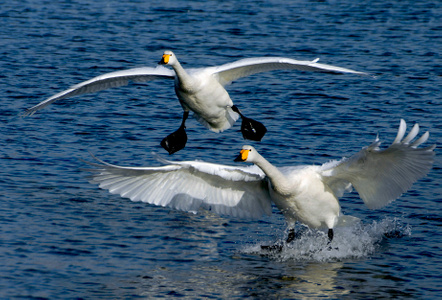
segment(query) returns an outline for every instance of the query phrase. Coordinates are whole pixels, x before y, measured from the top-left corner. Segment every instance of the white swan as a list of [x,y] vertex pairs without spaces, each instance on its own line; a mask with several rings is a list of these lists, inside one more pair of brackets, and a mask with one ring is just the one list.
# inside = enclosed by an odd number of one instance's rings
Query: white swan
[[176,93],[184,111],[182,124],[178,130],[164,139],[160,144],[171,154],[185,147],[187,136],[185,132],[185,124],[189,111],[193,111],[197,120],[206,127],[215,132],[220,132],[231,127],[240,115],[244,118],[241,128],[243,138],[260,141],[267,130],[261,123],[244,117],[233,103],[224,87],[236,79],[261,72],[282,69],[294,69],[304,71],[316,71],[336,74],[341,73],[350,73],[364,75],[368,74],[338,67],[317,63],[318,59],[311,61],[300,61],[292,59],[279,57],[264,57],[244,59],[218,66],[201,68],[196,68],[184,70],[173,51],[165,51],[159,64],[169,65],[174,69],[172,70],[160,66],[156,68],[144,67],[108,73],[78,84],[45,100],[25,111],[24,115],[31,115],[53,102],[62,99],[78,95],[100,91],[105,89],[127,85],[129,81],[142,82],[158,79],[174,79]]
[[[412,143],[420,130],[417,123],[405,138],[406,122],[401,120],[396,139],[387,149],[379,149],[381,143],[377,137],[372,144],[350,157],[320,165],[288,167],[277,168],[267,161],[252,146],[244,146],[236,160],[250,162],[255,165],[247,167],[231,166],[195,161],[176,162],[159,159],[168,165],[157,167],[123,167],[109,164],[102,161],[92,164],[99,169],[92,169],[91,182],[98,183],[99,187],[132,200],[145,202],[191,212],[196,212],[201,208],[209,209],[216,213],[244,217],[258,218],[264,214],[270,214],[272,201],[281,210],[290,228],[298,221],[312,228],[327,228],[330,242],[333,238],[333,230],[341,215],[338,198],[354,187],[366,205],[372,209],[381,208],[397,198],[411,187],[414,182],[428,173],[432,166],[435,145],[422,148],[417,147],[428,140],[428,131]],[[294,232],[290,229],[287,243],[294,239]]]

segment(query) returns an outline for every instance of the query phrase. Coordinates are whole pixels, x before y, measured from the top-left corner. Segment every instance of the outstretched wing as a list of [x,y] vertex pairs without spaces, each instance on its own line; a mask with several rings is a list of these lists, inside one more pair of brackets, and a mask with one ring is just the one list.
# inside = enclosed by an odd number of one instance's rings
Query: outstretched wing
[[434,150],[437,145],[433,145],[423,148],[417,147],[428,140],[429,133],[427,132],[414,142],[412,142],[419,132],[419,125],[415,124],[409,134],[404,138],[406,130],[406,124],[404,120],[401,120],[397,136],[393,142],[388,148],[383,150],[379,148],[381,143],[378,138],[369,146],[347,159],[342,159],[341,161],[329,163],[322,166],[322,173],[324,180],[330,187],[336,191],[341,191],[349,182],[355,188],[366,205],[371,209],[380,208],[386,205],[397,198],[411,187],[414,182],[423,177],[430,171],[434,160]]
[[290,69],[304,71],[312,71],[336,74],[349,73],[363,75],[368,75],[367,73],[356,71],[349,69],[325,64],[317,63],[319,58],[312,61],[301,61],[288,58],[278,57],[260,57],[258,58],[248,58],[218,66],[213,67],[212,71],[215,76],[217,76],[218,81],[224,86],[239,78],[262,72],[268,71]]
[[125,167],[109,164],[97,159],[99,163],[88,163],[98,168],[88,170],[94,173],[91,177],[91,183],[98,183],[100,188],[107,189],[113,194],[117,194],[135,201],[140,201],[152,204],[195,213],[200,209],[206,209],[222,215],[229,215],[239,217],[258,218],[265,214],[271,214],[271,202],[268,192],[268,186],[263,172],[255,166],[247,167],[237,167],[194,161],[173,162],[162,159],[161,161],[168,164],[160,167]]
[[110,88],[128,85],[129,81],[138,82],[144,82],[162,78],[170,79],[174,79],[175,74],[174,71],[161,66],[157,67],[158,68],[144,67],[131,69],[113,72],[104,74],[91,79],[73,86],[68,89],[53,96],[26,110],[23,115],[25,116],[34,114],[37,111],[58,100],[78,95],[96,92]]

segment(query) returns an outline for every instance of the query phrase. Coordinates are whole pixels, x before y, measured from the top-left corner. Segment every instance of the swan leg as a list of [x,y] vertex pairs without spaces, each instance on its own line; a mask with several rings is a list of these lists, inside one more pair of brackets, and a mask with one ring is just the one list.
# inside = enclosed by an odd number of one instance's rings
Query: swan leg
[[[278,252],[281,252],[284,246],[283,243],[277,242],[276,244],[270,245],[262,245],[261,248],[263,250]],[[290,243],[291,242],[296,239],[296,236],[294,228],[289,228],[288,232],[288,236],[286,240],[286,244]]]
[[337,247],[333,248],[331,245],[332,239],[333,241],[334,232],[332,228],[329,228],[328,231],[328,236],[329,240],[327,244],[327,248],[325,248],[329,251],[334,250],[339,250],[339,248]]
[[237,107],[236,105],[232,105],[232,110],[240,115],[242,119],[241,130],[244,139],[247,139],[257,141],[261,141],[261,140],[267,131],[266,127],[260,122],[257,121],[244,116]]
[[289,243],[293,241],[294,240],[296,236],[294,228],[290,228],[288,232],[288,236],[286,242],[287,243]]
[[188,111],[184,111],[183,117],[181,125],[178,130],[177,130],[166,137],[162,140],[160,144],[165,150],[169,152],[169,156],[170,155],[184,148],[187,142],[187,135],[185,129],[185,121],[187,120],[189,113]]
[[332,228],[329,228],[328,231],[328,235],[329,241],[328,243],[329,245],[332,241],[334,236],[334,232]]

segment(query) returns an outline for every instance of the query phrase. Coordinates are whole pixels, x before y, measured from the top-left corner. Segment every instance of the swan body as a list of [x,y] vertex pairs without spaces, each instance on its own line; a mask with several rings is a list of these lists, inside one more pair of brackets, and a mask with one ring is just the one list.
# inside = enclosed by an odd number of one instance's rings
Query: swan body
[[258,218],[264,214],[270,214],[272,202],[281,210],[290,227],[298,221],[312,228],[328,228],[330,241],[333,237],[333,230],[342,216],[338,199],[347,191],[356,190],[368,208],[381,208],[396,199],[410,188],[413,183],[428,173],[433,163],[435,145],[424,147],[417,147],[428,140],[428,131],[413,142],[420,130],[417,123],[405,138],[406,122],[401,120],[397,136],[391,145],[384,150],[379,147],[381,143],[378,138],[371,144],[350,157],[332,161],[319,165],[276,167],[259,154],[253,146],[244,146],[236,160],[254,164],[250,166],[229,166],[198,161],[171,161],[158,158],[165,165],[158,167],[123,167],[101,162],[91,164],[97,167],[92,170],[91,182],[98,183],[101,188],[130,199],[192,212],[196,212],[203,207],[216,213],[243,217]]
[[[216,132],[221,132],[231,127],[240,116],[244,118],[234,105],[225,87],[233,81],[242,77],[266,71],[286,69],[292,69],[304,71],[313,71],[336,74],[345,73],[367,75],[366,73],[329,65],[318,63],[318,59],[311,61],[300,61],[292,59],[279,57],[269,57],[249,58],[218,66],[201,68],[191,68],[184,70],[173,51],[165,51],[159,64],[171,66],[173,70],[160,66],[156,68],[144,67],[108,73],[78,84],[43,101],[25,111],[24,115],[31,115],[55,101],[87,93],[97,92],[108,88],[126,85],[131,81],[138,82],[144,82],[159,79],[173,79],[175,83],[175,92],[186,115],[182,117],[184,122],[189,111],[193,112],[196,119],[209,130]],[[247,135],[242,128],[244,138],[260,140],[266,131],[262,124],[255,127],[252,119],[252,135]],[[165,144],[176,143],[172,140]],[[185,147],[180,144],[176,148]],[[185,127],[183,121],[182,132]]]
[[268,71],[290,69],[305,71],[314,71],[334,74],[347,73],[363,75],[368,74],[349,69],[318,63],[318,59],[311,61],[300,61],[292,59],[279,57],[263,57],[242,59],[234,62],[212,67],[183,69],[175,54],[171,51],[165,51],[160,64],[172,66],[173,70],[160,66],[155,68],[149,67],[136,68],[104,74],[78,84],[49,98],[26,110],[25,115],[31,115],[55,101],[83,94],[96,92],[110,88],[127,85],[129,81],[140,82],[145,82],[158,79],[174,79],[176,93],[184,110],[192,110],[200,121],[205,120],[210,129],[217,132],[222,130],[226,122],[231,123],[227,119],[223,122],[211,120],[211,115],[221,119],[219,111],[225,112],[233,103],[224,87],[237,79],[258,73]]
[[275,180],[271,180],[273,187],[269,189],[271,199],[283,214],[289,225],[293,226],[296,220],[312,228],[332,228],[337,224],[340,213],[340,206],[336,197],[332,191],[323,181],[319,173],[318,166],[307,166],[297,171],[287,174],[286,183],[290,188],[290,193],[281,193]]
[[233,103],[229,95],[225,89],[208,70],[204,69],[190,72],[185,72],[177,60],[170,60],[169,63],[174,69],[177,75],[175,82],[175,91],[182,107],[184,111],[190,111],[194,112],[194,117],[203,125],[210,130],[216,132],[221,132],[231,127],[238,118],[240,116],[232,110]]

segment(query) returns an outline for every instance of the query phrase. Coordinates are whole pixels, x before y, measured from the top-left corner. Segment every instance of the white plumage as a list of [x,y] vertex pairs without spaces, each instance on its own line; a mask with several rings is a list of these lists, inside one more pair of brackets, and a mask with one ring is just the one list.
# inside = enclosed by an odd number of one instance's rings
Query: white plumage
[[129,198],[133,201],[140,201],[152,204],[195,213],[201,208],[210,210],[219,214],[250,218],[258,218],[265,214],[271,214],[271,204],[268,196],[264,173],[257,166],[243,167],[226,166],[198,161],[192,161],[174,162],[158,157],[159,160],[169,165],[157,167],[123,167],[109,164],[97,159],[102,164],[89,163],[100,168],[90,170],[99,173],[92,176],[92,182],[99,183],[100,187],[116,194]]
[[158,79],[174,79],[176,93],[184,111],[193,111],[197,120],[209,129],[215,132],[219,132],[228,129],[238,119],[239,115],[231,109],[233,103],[224,87],[239,78],[262,72],[275,70],[290,69],[305,71],[315,71],[335,74],[346,73],[368,75],[365,73],[325,64],[317,63],[318,59],[311,61],[300,61],[292,59],[279,57],[264,57],[243,59],[230,63],[212,67],[184,69],[172,51],[165,51],[161,63],[172,66],[173,70],[160,66],[156,68],[145,67],[107,73],[78,84],[49,98],[26,110],[25,115],[31,115],[55,101],[87,93],[97,92],[105,89],[127,85],[129,81],[140,82],[145,82]]
[[417,148],[429,138],[428,131],[412,143],[420,130],[417,123],[405,138],[406,126],[405,120],[401,120],[397,136],[389,148],[381,149],[378,138],[370,145],[350,157],[320,165],[300,166],[277,168],[267,161],[252,146],[244,146],[237,160],[250,162],[255,165],[246,167],[222,165],[197,161],[189,161],[177,162],[160,159],[166,165],[158,167],[123,167],[109,164],[102,161],[91,164],[99,168],[93,169],[92,182],[98,183],[101,188],[130,199],[187,211],[195,212],[202,208],[211,210],[216,213],[244,217],[258,218],[264,214],[270,214],[272,201],[281,210],[290,227],[296,220],[313,228],[328,228],[330,241],[333,237],[332,229],[336,225],[341,214],[338,198],[354,187],[369,208],[381,208],[396,199],[410,188],[413,183],[428,173],[433,164],[435,145],[422,148]]

